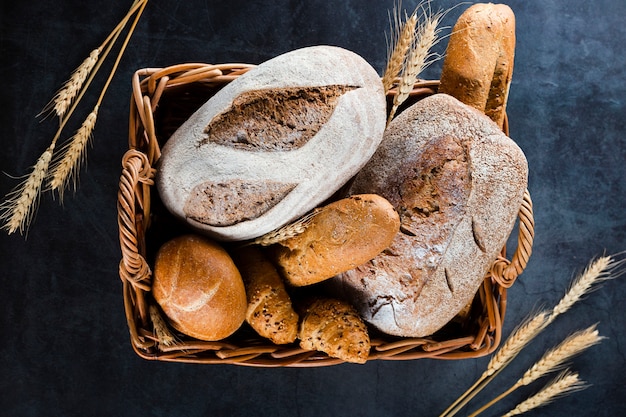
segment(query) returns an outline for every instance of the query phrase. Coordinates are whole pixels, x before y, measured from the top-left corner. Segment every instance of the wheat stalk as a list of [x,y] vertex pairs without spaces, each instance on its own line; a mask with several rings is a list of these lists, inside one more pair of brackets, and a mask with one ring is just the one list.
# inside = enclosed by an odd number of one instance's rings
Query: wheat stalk
[[586,388],[585,382],[580,379],[578,374],[565,371],[552,381],[546,385],[543,389],[519,404],[512,410],[506,413],[503,417],[510,417],[522,414],[537,408],[548,404],[558,398],[573,392],[581,390]]
[[392,120],[399,107],[408,98],[419,75],[428,65],[434,61],[432,58],[437,56],[430,52],[432,48],[438,41],[439,34],[440,30],[438,26],[443,15],[441,12],[433,14],[429,12],[424,12],[424,22],[419,24],[408,54],[403,66],[397,93],[394,97],[393,104],[387,122],[388,123]]
[[52,109],[60,118],[60,125],[47,150],[43,153],[34,166],[31,175],[22,184],[5,196],[5,200],[0,206],[0,220],[4,223],[0,228],[6,230],[10,234],[18,230],[23,234],[31,222],[38,202],[44,180],[47,176],[54,149],[59,138],[66,124],[94,78],[96,74],[131,17],[135,13],[135,18],[119,51],[114,65],[95,105],[95,111],[89,115],[77,133],[63,150],[64,157],[53,164],[53,175],[49,185],[51,189],[58,189],[61,196],[63,188],[71,178],[76,180],[79,165],[84,157],[84,147],[87,143],[95,122],[97,112],[131,36],[149,0],[134,0],[130,10],[103,42],[100,47],[91,52],[90,56],[75,70],[70,79],[42,112]]
[[525,386],[548,374],[561,368],[565,362],[592,346],[597,344],[604,338],[598,335],[595,324],[587,329],[574,333],[557,346],[544,354],[541,359],[531,366],[517,382],[507,390],[474,412],[469,415],[469,417],[474,417],[504,398],[520,387]]
[[99,106],[96,106],[83,123],[76,133],[62,149],[61,156],[57,160],[53,162],[48,183],[48,187],[52,190],[58,192],[61,199],[63,198],[63,192],[72,180],[76,190],[77,177],[81,166],[85,161],[86,157],[86,148],[92,136],[92,133],[96,122]]
[[1,227],[11,234],[18,230],[23,234],[28,225],[32,219],[38,202],[41,188],[48,171],[49,165],[53,154],[54,146],[54,142],[44,151],[35,164],[30,175],[13,191],[8,195],[6,200],[0,207],[0,219],[6,223]]
[[392,44],[393,48],[389,47],[387,65],[383,73],[382,81],[385,94],[390,90],[394,83],[396,78],[400,73],[404,64],[407,54],[415,36],[415,30],[417,23],[417,13],[415,12],[402,23],[400,12],[396,10],[393,21],[390,17],[392,32]]
[[511,334],[507,340],[491,359],[486,370],[477,381],[460,396],[442,413],[439,417],[450,417],[454,415],[492,381],[495,376],[511,362],[523,348],[560,315],[567,311],[593,289],[600,282],[618,277],[626,271],[618,269],[626,263],[626,259],[616,260],[617,255],[601,257],[591,262],[583,272],[572,283],[566,293],[553,309],[548,312],[541,312],[526,320]]

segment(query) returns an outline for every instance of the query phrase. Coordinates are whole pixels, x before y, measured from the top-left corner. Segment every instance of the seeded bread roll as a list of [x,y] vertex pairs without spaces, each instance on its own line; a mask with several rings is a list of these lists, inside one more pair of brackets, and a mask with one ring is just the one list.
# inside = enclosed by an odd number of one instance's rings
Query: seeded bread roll
[[206,341],[216,341],[227,337],[236,331],[244,321],[246,309],[246,295],[242,279],[239,272],[228,253],[221,246],[206,238],[194,235],[186,235],[166,242],[158,251],[154,268],[152,291],[155,300],[161,307],[173,328],[189,336]]
[[248,303],[245,321],[261,336],[267,338],[276,344],[284,344],[293,342],[297,337],[299,317],[293,308],[290,297],[286,290],[283,282],[277,271],[259,248],[251,246],[239,249],[232,254],[243,277]]
[[450,37],[441,73],[439,91],[452,96],[486,114],[502,128],[513,70],[516,38],[515,33],[515,16],[509,6],[503,4],[479,3],[468,8],[459,18],[454,27]]
[[332,357],[338,358],[347,362],[358,363],[365,363],[369,355],[370,343],[367,327],[354,308],[346,302],[330,298],[321,298],[307,301],[304,310],[302,321],[300,325],[299,336],[301,348],[308,350],[317,350],[325,353]]

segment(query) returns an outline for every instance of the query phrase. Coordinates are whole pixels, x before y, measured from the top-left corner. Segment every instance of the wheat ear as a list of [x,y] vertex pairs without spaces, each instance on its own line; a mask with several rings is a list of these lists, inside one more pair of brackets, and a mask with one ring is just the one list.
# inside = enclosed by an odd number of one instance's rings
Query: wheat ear
[[53,162],[48,183],[48,187],[53,191],[57,191],[61,199],[63,198],[63,191],[72,181],[75,189],[76,187],[78,173],[86,158],[86,149],[87,145],[90,141],[97,118],[99,106],[96,106],[86,119],[73,137],[69,139],[67,143],[61,150],[60,157]]
[[407,53],[414,39],[417,22],[418,18],[415,12],[402,23],[401,22],[400,12],[395,12],[393,21],[390,18],[392,30],[392,47],[389,48],[387,65],[383,73],[382,81],[385,94],[390,90],[401,71],[405,61]]
[[157,307],[153,305],[150,305],[149,310],[150,317],[152,322],[155,335],[158,340],[159,344],[166,347],[172,346],[177,344],[177,340],[173,333],[170,330],[168,326]]
[[78,67],[71,75],[69,79],[56,94],[48,105],[45,106],[40,115],[48,111],[52,111],[61,119],[65,116],[68,110],[82,88],[85,82],[95,67],[101,52],[100,48],[95,48],[90,54]]
[[564,363],[590,347],[599,343],[604,338],[599,335],[595,325],[586,329],[575,333],[568,337],[560,344],[554,348],[546,352],[541,359],[528,369],[520,379],[510,388],[486,404],[476,411],[470,414],[469,417],[474,417],[493,405],[520,387],[525,386],[550,373],[560,369]]
[[254,240],[251,244],[256,244],[262,246],[269,246],[299,235],[304,232],[309,225],[313,217],[324,209],[319,208],[293,222],[259,237]]
[[512,410],[506,413],[503,417],[511,417],[525,413],[539,407],[547,405],[556,399],[571,393],[584,389],[588,386],[580,379],[578,374],[565,371],[534,395],[519,404]]
[[503,369],[509,364],[526,345],[544,329],[555,320],[557,316],[565,312],[597,286],[600,282],[618,277],[626,271],[619,268],[626,264],[626,259],[616,260],[617,255],[601,257],[589,263],[585,270],[572,283],[568,291],[554,308],[548,313],[542,312],[527,320],[514,331],[503,345],[494,355],[488,364],[487,369],[476,382],[459,397],[442,413],[439,417],[450,417],[454,415],[475,396]]
[[394,97],[392,106],[387,123],[391,121],[400,106],[408,98],[419,75],[433,60],[434,55],[430,52],[432,48],[438,41],[438,37],[440,30],[438,26],[443,15],[442,13],[431,14],[424,12],[425,20],[418,25],[417,32],[414,38],[406,59],[404,63],[398,88],[398,92]]
[[575,279],[567,292],[557,305],[553,308],[550,321],[554,320],[557,316],[564,313],[568,310],[585,295],[591,291],[595,285],[605,280],[614,278],[622,273],[615,274],[615,269],[624,263],[622,261],[617,261],[611,256],[605,256],[597,259],[589,264],[585,270]]
[[541,311],[531,316],[516,327],[498,351],[491,358],[484,373],[477,379],[475,383],[453,402],[439,417],[455,414],[489,384],[493,378],[511,362],[521,351],[525,347],[547,326],[549,316],[547,312]]
[[0,218],[5,224],[1,227],[11,234],[18,230],[22,235],[27,228],[34,214],[44,179],[46,177],[54,149],[54,142],[46,149],[38,159],[33,167],[31,174],[15,190],[8,194],[7,198],[4,203],[0,206]]

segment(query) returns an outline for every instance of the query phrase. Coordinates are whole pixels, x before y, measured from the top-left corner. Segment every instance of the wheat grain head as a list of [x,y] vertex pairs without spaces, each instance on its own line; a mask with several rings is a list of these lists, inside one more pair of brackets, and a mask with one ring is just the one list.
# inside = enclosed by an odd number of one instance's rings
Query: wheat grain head
[[98,61],[99,56],[101,52],[99,48],[95,48],[90,54],[72,73],[70,77],[52,99],[44,108],[39,115],[49,112],[52,112],[62,119],[80,91],[88,77]]
[[78,174],[82,165],[84,165],[86,158],[86,151],[87,145],[90,141],[97,118],[98,110],[98,105],[93,110],[87,117],[74,136],[68,140],[66,145],[63,146],[58,158],[53,161],[49,176],[48,185],[49,189],[58,192],[62,201],[64,191],[72,182],[75,190],[77,184]]
[[432,48],[438,42],[440,30],[439,25],[444,13],[440,12],[434,14],[429,11],[423,12],[424,20],[417,27],[416,32],[401,71],[401,75],[397,93],[394,97],[393,104],[387,122],[388,123],[392,120],[399,107],[404,103],[409,96],[418,77],[425,68],[437,59],[438,55],[431,53]]
[[504,415],[503,417],[510,417],[522,414],[542,406],[544,406],[561,397],[576,391],[580,391],[588,386],[579,377],[578,373],[572,373],[569,371],[564,371],[537,393],[519,404],[515,408]]
[[577,332],[567,337],[564,341],[554,348],[546,352],[540,360],[527,370],[517,384],[526,386],[545,375],[561,368],[565,362],[592,346],[601,342],[605,338],[600,336],[596,328],[596,324],[586,329]]
[[504,367],[519,354],[520,351],[526,346],[546,327],[548,318],[548,313],[543,310],[523,322],[513,331],[502,346],[492,357],[483,376],[488,377]]
[[43,182],[46,176],[53,153],[54,149],[54,142],[46,149],[38,159],[33,167],[31,174],[13,191],[9,193],[0,208],[0,218],[4,223],[1,228],[11,234],[18,230],[22,235],[27,230],[32,219],[38,203]]
[[382,81],[385,94],[391,89],[396,78],[400,73],[405,61],[407,53],[414,39],[417,22],[417,13],[415,12],[402,23],[401,13],[396,9],[393,20],[391,20],[392,38],[391,44],[388,48],[388,56],[387,65],[383,73]]

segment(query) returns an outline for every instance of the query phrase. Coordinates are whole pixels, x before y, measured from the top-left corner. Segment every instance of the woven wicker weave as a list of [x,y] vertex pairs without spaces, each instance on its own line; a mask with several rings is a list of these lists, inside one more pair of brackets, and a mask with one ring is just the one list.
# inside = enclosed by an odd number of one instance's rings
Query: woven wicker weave
[[[132,82],[133,92],[130,109],[129,148],[122,160],[122,170],[118,200],[118,220],[122,258],[118,272],[123,283],[123,298],[132,347],[144,359],[196,363],[216,363],[266,367],[302,367],[334,365],[343,362],[322,353],[302,350],[296,343],[289,345],[276,345],[258,336],[245,325],[227,340],[216,342],[199,341],[183,335],[176,335],[176,343],[162,343],[156,333],[154,323],[159,317],[153,315],[155,304],[151,297],[151,263],[158,247],[174,233],[166,213],[152,188],[156,171],[153,167],[160,156],[160,147],[180,124],[221,87],[254,66],[243,64],[207,65],[191,63],[160,69],[142,69],[135,73]],[[411,360],[420,358],[459,359],[479,357],[493,352],[500,342],[507,301],[507,290],[525,268],[531,254],[534,234],[534,221],[530,195],[526,192],[519,213],[517,247],[512,257],[508,261],[505,247],[497,258],[476,295],[467,314],[462,319],[454,320],[437,333],[428,338],[400,338],[379,334],[372,329],[370,334],[372,347],[368,360]],[[415,86],[410,99],[411,103],[437,91],[438,81],[420,81]],[[507,124],[503,130],[508,134]]]

